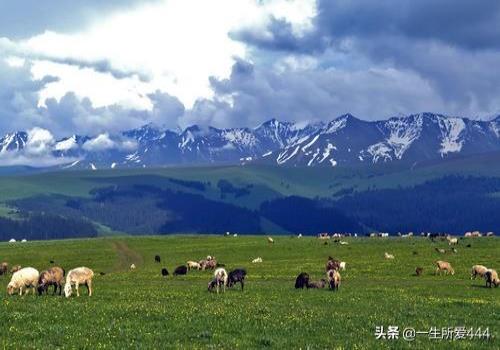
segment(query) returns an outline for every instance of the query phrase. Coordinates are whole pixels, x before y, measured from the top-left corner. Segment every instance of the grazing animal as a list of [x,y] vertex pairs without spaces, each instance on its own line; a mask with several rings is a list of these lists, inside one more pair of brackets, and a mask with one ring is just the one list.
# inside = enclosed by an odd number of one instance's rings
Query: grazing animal
[[21,265],[16,265],[12,267],[10,271],[13,274],[18,271],[22,269]]
[[417,267],[415,271],[416,275],[417,276],[421,276],[423,272],[423,268],[421,267]]
[[156,263],[160,263],[161,262],[161,258],[160,255],[155,255],[155,261]]
[[173,274],[174,276],[181,275],[186,275],[188,271],[188,270],[187,266],[183,265],[176,267]]
[[458,238],[451,238],[449,235],[447,238],[449,246],[450,245],[454,245],[458,244]]
[[79,285],[85,285],[87,289],[89,298],[91,297],[93,292],[92,285],[92,280],[94,276],[94,272],[90,269],[86,267],[79,267],[69,271],[66,277],[66,282],[64,287],[64,291],[66,298],[70,297],[73,291],[72,286],[74,285],[78,297],[80,296],[79,291]]
[[65,271],[60,267],[55,266],[45,271],[41,272],[39,277],[38,284],[38,294],[42,296],[43,292],[48,293],[49,286],[54,286],[53,294],[54,296],[59,288],[59,295],[61,295],[63,287],[62,286],[64,281]]
[[345,270],[346,268],[346,262],[342,262],[344,261],[340,262],[339,267],[341,270]]
[[130,268],[131,270],[135,270],[136,269],[136,265],[135,264],[131,264]]
[[263,261],[261,257],[258,257],[254,259],[253,258],[252,263],[262,263],[262,261]]
[[332,290],[338,290],[339,286],[340,286],[341,278],[340,273],[336,270],[332,270],[334,269],[327,271],[327,277],[329,284],[329,288]]
[[186,266],[187,264],[188,270],[194,269],[198,270],[201,270],[201,266],[198,262],[192,261],[187,261]]
[[234,285],[239,282],[241,285],[241,289],[243,292],[244,288],[244,281],[247,273],[245,269],[237,269],[230,271],[228,275],[228,287],[232,287]]
[[267,237],[268,244],[269,243],[271,244],[274,243],[274,241],[272,237]]
[[308,283],[307,288],[316,289],[321,289],[325,287],[327,282],[327,280],[326,279],[322,279],[316,282],[312,282]]
[[163,277],[165,277],[169,275],[169,273],[167,269],[166,268],[162,268],[161,273]]
[[386,259],[390,259],[390,260],[395,258],[393,254],[390,254],[386,252],[384,254],[384,258]]
[[449,262],[437,260],[435,263],[437,267],[435,273],[436,274],[441,273],[441,271],[444,271],[446,275],[449,273],[451,273],[451,275],[454,275],[454,270]]
[[482,265],[473,265],[471,271],[471,280],[476,278],[478,275],[482,278],[483,278],[488,270],[488,268]]
[[295,283],[295,288],[298,289],[303,289],[303,288],[308,286],[309,282],[309,276],[307,273],[303,272],[297,276]]
[[330,256],[329,255],[326,265],[326,269],[324,270],[328,271],[332,269],[337,270],[341,267],[340,266],[341,261],[335,259]]
[[201,267],[202,270],[211,269],[211,270],[215,269],[217,265],[217,262],[214,257],[213,259],[211,256],[211,259],[202,260],[200,263]]
[[27,267],[17,271],[13,274],[10,282],[7,287],[7,293],[10,295],[14,294],[16,290],[19,290],[19,294],[21,297],[24,288],[26,288],[26,294],[30,293],[28,288],[32,288],[34,295],[38,283],[39,275],[39,271],[31,267]]
[[214,272],[214,279],[208,283],[208,290],[211,291],[215,288],[218,295],[221,285],[222,287],[222,291],[225,292],[225,288],[228,282],[228,275],[225,269],[223,268],[217,268]]
[[487,287],[491,288],[493,284],[496,288],[497,287],[500,285],[500,280],[498,276],[497,271],[492,269],[490,269],[485,273],[486,287]]
[[6,262],[2,262],[0,265],[0,275],[2,275],[7,274],[8,270],[8,263]]
[[445,254],[446,253],[445,249],[435,248],[436,252],[440,253],[441,254]]
[[340,241],[340,243],[339,241],[340,245],[346,245],[350,244],[346,241]]

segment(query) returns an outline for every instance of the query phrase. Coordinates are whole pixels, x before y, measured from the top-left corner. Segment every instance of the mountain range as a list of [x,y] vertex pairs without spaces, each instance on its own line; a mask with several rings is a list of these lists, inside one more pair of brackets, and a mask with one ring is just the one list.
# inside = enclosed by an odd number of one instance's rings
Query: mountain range
[[57,140],[41,137],[39,133],[51,133],[42,129],[11,133],[0,138],[0,163],[3,158],[27,154],[36,156],[37,152],[50,155],[61,168],[91,169],[170,166],[178,165],[237,164],[273,164],[283,166],[353,166],[386,163],[398,163],[410,166],[419,162],[444,159],[453,157],[500,151],[500,116],[488,121],[482,121],[431,113],[420,113],[377,121],[365,121],[348,114],[340,116],[327,123],[322,122],[307,124],[270,120],[254,128],[233,128],[223,129],[193,125],[181,131],[174,131],[149,124],[139,128],[115,134],[107,133],[96,135],[73,135]]

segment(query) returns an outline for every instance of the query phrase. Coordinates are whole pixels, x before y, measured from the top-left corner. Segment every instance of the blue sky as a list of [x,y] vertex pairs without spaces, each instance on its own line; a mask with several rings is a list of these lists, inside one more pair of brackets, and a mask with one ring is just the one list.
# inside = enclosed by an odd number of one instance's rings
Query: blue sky
[[401,114],[430,111],[451,115],[487,118],[500,113],[500,2],[487,0],[480,3],[462,0],[422,1],[398,0],[327,0],[149,0],[106,1],[88,0],[60,1],[17,0],[0,2],[0,132],[40,127],[48,129],[56,136],[72,132],[82,134],[119,131],[152,122],[172,128],[183,127],[195,123],[220,127],[253,126],[271,118],[294,121],[329,120],[347,111],[366,120],[382,119]]

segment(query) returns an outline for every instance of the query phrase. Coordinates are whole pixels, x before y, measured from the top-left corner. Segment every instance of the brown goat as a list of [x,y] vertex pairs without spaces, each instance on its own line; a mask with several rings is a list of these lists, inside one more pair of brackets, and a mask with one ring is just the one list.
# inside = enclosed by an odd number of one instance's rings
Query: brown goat
[[59,295],[63,294],[62,293],[62,285],[64,282],[65,271],[60,267],[55,266],[51,268],[46,271],[43,271],[40,275],[38,283],[38,292],[41,296],[43,292],[48,293],[49,286],[54,286],[53,296],[54,296],[59,288]]
[[329,257],[325,267],[326,271],[333,270],[339,270],[340,268],[340,263],[342,262],[331,257]]
[[0,275],[2,275],[7,274],[8,270],[8,263],[6,262],[2,262],[0,265]]

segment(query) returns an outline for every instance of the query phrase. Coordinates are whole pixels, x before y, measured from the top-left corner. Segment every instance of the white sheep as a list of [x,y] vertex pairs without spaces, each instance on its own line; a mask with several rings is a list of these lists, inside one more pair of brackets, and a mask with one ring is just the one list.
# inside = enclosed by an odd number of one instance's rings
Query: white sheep
[[385,259],[393,259],[395,258],[394,255],[390,254],[386,252],[384,254]]
[[347,245],[350,244],[346,241],[340,241],[340,245]]
[[261,257],[258,257],[254,259],[253,258],[252,263],[262,263],[262,261],[263,261]]
[[482,278],[484,277],[488,269],[488,268],[482,265],[473,265],[471,271],[471,279],[475,279],[478,275]]
[[33,294],[35,294],[38,283],[39,275],[39,271],[31,267],[27,267],[19,270],[14,273],[7,287],[7,291],[10,296],[19,288],[19,295],[22,295],[23,288],[26,288],[26,295],[29,291],[28,288],[33,288]]
[[186,265],[188,268],[188,270],[194,269],[199,270],[201,270],[202,266],[201,267],[200,263],[193,261],[187,261]]
[[341,261],[339,265],[339,266],[341,270],[345,270],[346,268],[346,262],[342,261]]
[[66,277],[66,283],[64,289],[65,295],[67,298],[71,296],[72,292],[72,285],[75,285],[76,293],[77,291],[77,296],[80,296],[78,286],[82,284],[86,285],[88,291],[89,297],[92,296],[92,279],[95,273],[90,269],[86,267],[79,267],[69,271]]
[[208,290],[211,291],[215,286],[217,294],[219,293],[220,286],[222,285],[223,291],[224,293],[228,280],[228,276],[227,271],[223,268],[217,268],[214,272],[214,278],[210,283],[209,281]]
[[131,264],[130,267],[131,270],[135,270],[136,269],[136,265],[135,264]]
[[269,243],[271,244],[274,243],[274,239],[271,237],[267,237],[268,244]]

